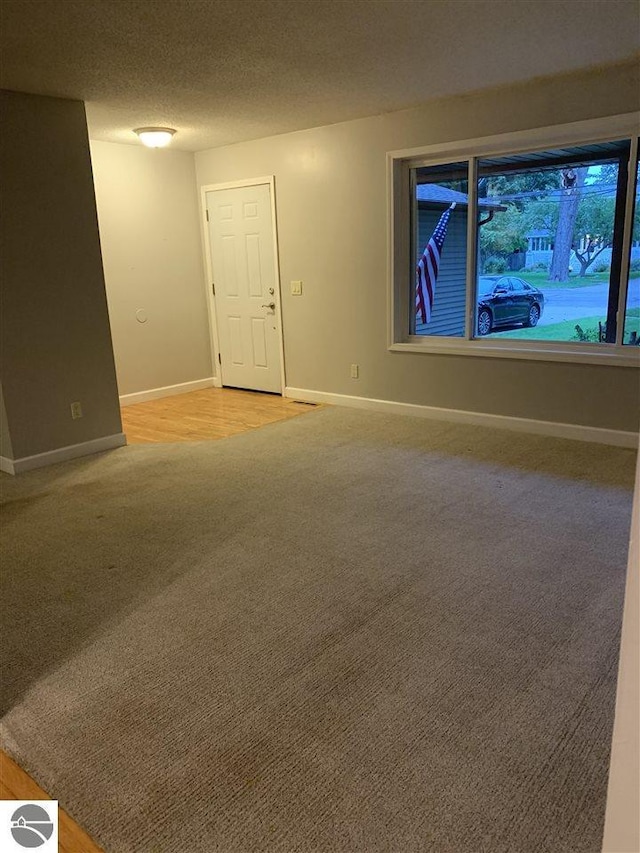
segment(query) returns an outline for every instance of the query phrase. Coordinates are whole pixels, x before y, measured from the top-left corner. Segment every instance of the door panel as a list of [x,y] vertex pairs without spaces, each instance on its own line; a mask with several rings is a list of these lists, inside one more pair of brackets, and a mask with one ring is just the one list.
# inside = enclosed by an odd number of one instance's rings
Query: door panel
[[514,308],[513,317],[514,321],[521,322],[528,316],[528,306],[529,308],[527,293],[524,289],[521,282],[516,278],[511,278],[510,280],[513,288]]
[[507,317],[508,301],[508,294],[504,293],[495,294],[491,300],[493,313],[496,321],[501,323],[505,321]]
[[250,234],[246,236],[246,253],[248,274],[249,292],[251,296],[260,297],[263,295],[263,289],[261,272],[260,251],[260,234]]
[[231,363],[236,366],[244,366],[244,349],[242,345],[242,317],[227,316],[229,336],[230,352],[229,352]]
[[264,319],[253,318],[251,326],[252,335],[253,355],[254,364],[261,367],[267,367],[267,335],[266,324]]
[[235,245],[235,237],[231,235],[227,235],[222,238],[222,252],[223,274],[221,282],[221,288],[227,296],[232,297],[238,296],[238,288]]
[[277,308],[279,290],[275,275],[275,256],[272,221],[270,189],[268,183],[253,186],[207,192],[207,203],[212,264],[215,289],[215,302],[223,385],[281,393],[280,331],[278,325]]
[[512,320],[515,312],[514,295],[510,282],[506,279],[504,285],[506,292],[496,295],[496,310],[495,317],[502,323],[506,323]]

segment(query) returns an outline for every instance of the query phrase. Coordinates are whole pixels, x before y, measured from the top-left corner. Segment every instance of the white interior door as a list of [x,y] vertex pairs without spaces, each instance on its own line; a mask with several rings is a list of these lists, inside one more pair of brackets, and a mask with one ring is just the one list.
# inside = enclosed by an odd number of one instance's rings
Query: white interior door
[[279,291],[276,275],[275,253],[270,190],[268,183],[251,186],[210,191],[206,193],[217,327],[223,385],[262,391],[282,393],[279,317],[278,307]]

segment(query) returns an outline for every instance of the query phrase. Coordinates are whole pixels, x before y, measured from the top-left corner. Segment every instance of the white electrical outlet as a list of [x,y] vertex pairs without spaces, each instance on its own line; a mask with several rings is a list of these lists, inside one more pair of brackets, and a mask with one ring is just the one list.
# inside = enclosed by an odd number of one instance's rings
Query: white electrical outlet
[[303,282],[299,280],[295,281],[291,281],[291,295],[302,295],[302,286]]
[[74,402],[70,404],[71,414],[72,419],[78,419],[83,417],[81,402]]
[[358,379],[359,377],[359,365],[354,363],[355,364],[351,364],[350,371],[350,375],[352,379]]

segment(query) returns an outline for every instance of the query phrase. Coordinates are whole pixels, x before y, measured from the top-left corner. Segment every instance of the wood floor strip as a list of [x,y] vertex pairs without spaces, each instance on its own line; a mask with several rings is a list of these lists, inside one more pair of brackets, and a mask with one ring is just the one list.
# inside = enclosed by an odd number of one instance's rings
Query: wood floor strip
[[315,407],[276,395],[225,388],[211,388],[123,407],[121,411],[123,426],[129,444],[148,443],[169,443],[190,441],[219,440],[273,423],[313,411]]

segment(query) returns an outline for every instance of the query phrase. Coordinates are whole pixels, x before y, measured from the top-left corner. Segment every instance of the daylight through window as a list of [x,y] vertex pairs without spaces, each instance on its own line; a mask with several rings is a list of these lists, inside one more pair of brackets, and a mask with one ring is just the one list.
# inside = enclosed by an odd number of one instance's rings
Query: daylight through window
[[[411,195],[411,269],[404,327],[415,341],[455,339],[483,342],[520,342],[550,350],[556,344],[606,351],[606,345],[640,345],[640,202],[638,198],[637,140],[624,139],[507,155],[475,157],[453,162],[409,165],[408,187]],[[634,206],[626,201],[630,188],[634,194]]]

